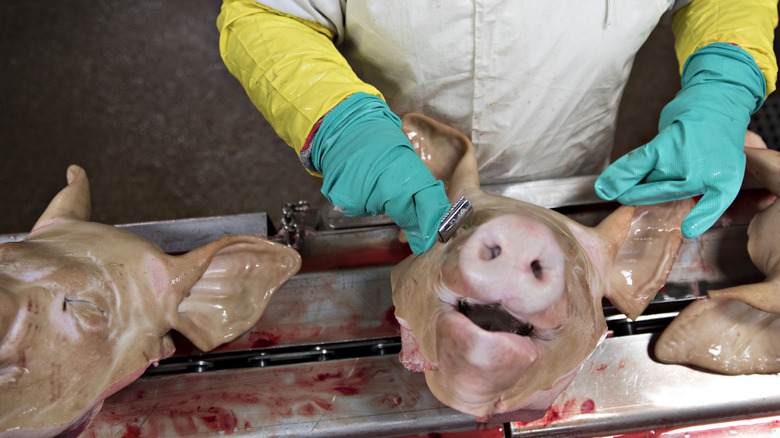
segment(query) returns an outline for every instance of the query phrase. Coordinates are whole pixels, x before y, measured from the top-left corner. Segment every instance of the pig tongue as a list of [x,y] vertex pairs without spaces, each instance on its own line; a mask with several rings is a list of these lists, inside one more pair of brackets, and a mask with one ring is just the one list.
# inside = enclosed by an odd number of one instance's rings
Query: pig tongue
[[522,336],[529,336],[533,330],[532,324],[522,322],[517,319],[506,311],[500,303],[484,304],[474,304],[468,303],[465,299],[458,302],[458,311],[464,315],[475,324],[481,328],[488,331],[513,333]]

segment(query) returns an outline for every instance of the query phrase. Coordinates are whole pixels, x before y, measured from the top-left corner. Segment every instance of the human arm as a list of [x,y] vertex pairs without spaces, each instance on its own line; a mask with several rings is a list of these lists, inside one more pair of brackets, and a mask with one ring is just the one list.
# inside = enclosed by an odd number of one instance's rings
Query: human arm
[[595,189],[602,198],[628,204],[650,204],[701,195],[701,199],[683,221],[682,230],[685,237],[696,237],[711,227],[736,197],[742,181],[745,166],[744,139],[750,117],[762,104],[766,95],[774,89],[777,71],[772,42],[777,19],[777,3],[773,1],[730,2],[723,0],[695,0],[676,13],[673,22],[678,57],[682,62],[682,91],[663,109],[659,122],[659,134],[650,142],[618,159],[596,180]]
[[[422,253],[434,244],[438,224],[448,209],[449,203],[441,183],[436,181],[419,158],[402,132],[398,118],[390,111],[378,90],[358,78],[334,45],[335,31],[319,23],[286,14],[251,1],[226,0],[217,23],[220,33],[220,52],[229,70],[241,82],[252,101],[284,141],[294,148],[310,173],[324,176],[323,193],[335,206],[343,207],[349,215],[386,214],[404,229],[414,253]],[[356,104],[361,110],[335,111],[341,104]],[[358,95],[364,97],[347,102],[349,97]],[[340,118],[361,118],[366,120],[336,119]]]

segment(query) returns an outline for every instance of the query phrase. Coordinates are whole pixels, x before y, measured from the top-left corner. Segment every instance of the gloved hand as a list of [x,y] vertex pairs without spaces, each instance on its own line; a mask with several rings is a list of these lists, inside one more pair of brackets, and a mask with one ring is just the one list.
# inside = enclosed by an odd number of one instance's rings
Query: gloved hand
[[639,205],[664,202],[702,195],[699,201],[682,222],[682,234],[688,238],[696,237],[711,227],[734,200],[740,188],[745,168],[744,141],[750,117],[763,103],[766,90],[765,78],[753,58],[741,48],[730,44],[714,43],[697,50],[686,61],[682,75],[682,89],[662,111],[659,123],[659,133],[652,141],[623,156],[605,170],[595,182],[596,193],[605,200],[617,200],[622,204]]
[[413,252],[420,254],[431,248],[436,240],[439,224],[451,206],[444,190],[443,183],[435,179],[414,150],[406,135],[402,132],[400,119],[392,113],[384,101],[375,96],[360,92],[344,100],[325,116],[311,143],[311,162],[313,167],[323,175],[322,193],[335,206],[344,208],[345,215],[357,216],[386,214],[403,229]]

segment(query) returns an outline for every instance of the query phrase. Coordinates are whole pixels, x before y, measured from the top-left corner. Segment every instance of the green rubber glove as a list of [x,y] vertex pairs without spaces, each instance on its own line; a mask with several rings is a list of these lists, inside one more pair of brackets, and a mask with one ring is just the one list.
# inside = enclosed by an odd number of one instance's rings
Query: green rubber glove
[[763,74],[751,56],[741,48],[730,44],[714,43],[697,50],[686,61],[682,75],[682,89],[662,111],[659,122],[659,134],[650,142],[623,156],[605,170],[595,182],[595,191],[601,198],[631,205],[659,203],[703,195],[682,223],[682,234],[688,238],[696,237],[711,227],[734,200],[740,188],[745,169],[744,141],[750,117],[762,104],[766,93],[766,84]]
[[381,98],[360,92],[349,97],[339,104],[324,117],[311,145],[311,160],[313,167],[323,175],[322,193],[335,206],[344,208],[345,215],[354,216],[376,215],[385,214],[403,229],[413,252],[419,255],[431,248],[436,241],[438,228],[442,219],[451,206],[441,181],[436,180],[414,150],[410,142],[401,129],[401,122]]

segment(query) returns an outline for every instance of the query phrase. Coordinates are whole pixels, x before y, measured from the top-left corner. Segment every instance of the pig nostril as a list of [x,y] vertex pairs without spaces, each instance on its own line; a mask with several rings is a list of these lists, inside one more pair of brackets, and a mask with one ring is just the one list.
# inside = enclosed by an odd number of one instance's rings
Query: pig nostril
[[483,249],[482,255],[483,259],[484,260],[489,261],[494,259],[498,257],[501,253],[501,247],[499,246],[488,246]]
[[533,260],[530,266],[533,274],[536,279],[542,279],[542,267],[539,261],[537,260]]

